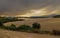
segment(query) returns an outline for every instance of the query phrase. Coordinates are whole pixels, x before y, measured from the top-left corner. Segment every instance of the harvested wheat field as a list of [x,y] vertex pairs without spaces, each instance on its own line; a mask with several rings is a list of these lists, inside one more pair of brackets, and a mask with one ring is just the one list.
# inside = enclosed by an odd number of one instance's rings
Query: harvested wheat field
[[4,30],[0,29],[0,38],[60,38],[60,36],[47,35],[41,34],[28,33],[22,32],[18,32],[14,31]]
[[41,24],[41,28],[44,30],[60,30],[60,18],[39,18],[31,19],[33,18],[28,18],[24,21],[22,21],[10,22],[3,24],[8,26],[10,26],[8,25],[15,24],[17,26],[25,24],[28,25],[32,26],[33,23],[36,22]]

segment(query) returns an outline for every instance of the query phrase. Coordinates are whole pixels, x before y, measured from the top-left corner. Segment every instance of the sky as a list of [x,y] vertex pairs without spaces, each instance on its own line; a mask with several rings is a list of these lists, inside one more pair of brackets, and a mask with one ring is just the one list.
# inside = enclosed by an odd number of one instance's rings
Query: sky
[[60,14],[60,0],[0,0],[0,15],[3,16],[39,16],[53,14]]

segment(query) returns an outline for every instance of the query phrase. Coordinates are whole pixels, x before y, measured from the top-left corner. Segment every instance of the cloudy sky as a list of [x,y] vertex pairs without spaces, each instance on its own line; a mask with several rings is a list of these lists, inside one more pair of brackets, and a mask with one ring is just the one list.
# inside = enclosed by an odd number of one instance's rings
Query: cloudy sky
[[31,16],[35,15],[33,16],[38,15],[43,15],[56,14],[60,14],[60,0],[0,0],[0,15],[15,16],[30,16],[33,15]]

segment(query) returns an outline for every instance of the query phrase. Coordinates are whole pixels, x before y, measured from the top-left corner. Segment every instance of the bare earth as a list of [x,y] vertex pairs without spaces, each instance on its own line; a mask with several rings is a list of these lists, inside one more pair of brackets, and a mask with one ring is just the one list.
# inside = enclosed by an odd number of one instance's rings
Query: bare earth
[[28,33],[22,32],[11,31],[5,30],[0,29],[0,38],[60,38],[60,36],[47,35],[41,34]]

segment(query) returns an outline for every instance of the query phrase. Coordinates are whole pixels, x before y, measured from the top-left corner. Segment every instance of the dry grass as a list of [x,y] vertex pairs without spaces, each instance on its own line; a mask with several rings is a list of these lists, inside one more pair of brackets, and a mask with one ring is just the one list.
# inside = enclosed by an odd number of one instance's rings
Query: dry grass
[[[32,23],[37,22],[41,24],[43,30],[50,30],[55,29],[60,30],[60,18],[41,18],[39,19],[28,19],[24,21],[11,22],[3,24],[8,26],[10,26],[8,25],[14,24],[18,26],[24,24],[30,25],[31,27]],[[60,36],[56,36],[43,34],[38,34],[30,33],[20,32],[14,31],[4,30],[0,29],[0,38],[60,38]]]
[[5,23],[5,25],[10,26],[8,25],[14,24],[18,26],[21,25],[26,24],[31,26],[34,22],[37,22],[41,24],[43,30],[54,30],[52,29],[60,30],[60,18],[38,18],[34,19],[28,19],[24,21],[20,21],[14,22]]
[[41,34],[28,33],[22,32],[18,32],[14,31],[4,30],[0,29],[0,38],[60,38],[60,36],[47,35]]

